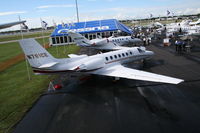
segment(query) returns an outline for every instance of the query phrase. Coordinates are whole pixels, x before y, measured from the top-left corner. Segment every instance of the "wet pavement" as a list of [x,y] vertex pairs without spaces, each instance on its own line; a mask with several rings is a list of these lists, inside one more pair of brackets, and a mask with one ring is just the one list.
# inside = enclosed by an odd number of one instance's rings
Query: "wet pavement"
[[155,55],[152,59],[145,61],[144,64],[135,63],[129,64],[130,67],[142,69],[146,71],[162,74],[179,78],[183,78],[186,82],[176,85],[147,82],[134,80],[122,79],[114,82],[112,78],[100,76],[90,76],[81,81],[78,77],[74,76],[70,78],[66,75],[61,77],[64,87],[63,89],[55,92],[48,92],[44,94],[16,127],[13,133],[22,133],[26,132],[33,133],[103,133],[122,133],[120,132],[129,133],[144,133],[148,132],[155,133],[196,133],[200,132],[200,66],[198,62],[189,59],[183,56],[177,55],[162,48],[158,48],[157,46],[148,46],[147,49],[154,51]]

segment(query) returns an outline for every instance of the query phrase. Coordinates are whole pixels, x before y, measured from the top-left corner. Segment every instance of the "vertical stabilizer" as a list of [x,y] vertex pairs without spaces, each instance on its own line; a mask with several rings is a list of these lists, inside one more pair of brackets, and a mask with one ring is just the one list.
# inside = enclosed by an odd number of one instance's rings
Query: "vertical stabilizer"
[[21,47],[25,54],[25,56],[28,61],[32,67],[38,68],[45,67],[49,67],[56,64],[55,59],[53,56],[48,53],[46,49],[44,49],[35,39],[29,38],[31,39],[24,39],[19,41]]
[[77,44],[79,46],[91,46],[92,45],[91,41],[86,38],[80,34],[75,32],[69,31],[68,34]]

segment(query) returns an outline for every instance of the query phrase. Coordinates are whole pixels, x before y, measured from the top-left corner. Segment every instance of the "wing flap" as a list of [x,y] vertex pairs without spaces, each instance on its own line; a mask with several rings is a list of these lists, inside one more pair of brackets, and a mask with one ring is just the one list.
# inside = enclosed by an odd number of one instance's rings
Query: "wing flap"
[[108,68],[103,68],[99,70],[92,72],[92,74],[102,75],[107,76],[117,77],[131,79],[140,80],[156,82],[169,83],[173,84],[177,84],[184,81],[184,80],[167,76],[152,73],[139,70],[128,68],[125,67],[121,65],[114,65],[116,66],[106,67]]

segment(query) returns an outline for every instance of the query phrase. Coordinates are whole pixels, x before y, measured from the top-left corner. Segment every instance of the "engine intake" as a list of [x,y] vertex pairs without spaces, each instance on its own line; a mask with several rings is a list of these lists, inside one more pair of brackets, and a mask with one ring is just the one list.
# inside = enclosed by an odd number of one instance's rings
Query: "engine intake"
[[96,58],[98,59],[93,60],[95,59],[87,61],[79,66],[74,70],[78,71],[89,71],[99,69],[103,67],[104,67],[105,63],[103,59],[101,58]]

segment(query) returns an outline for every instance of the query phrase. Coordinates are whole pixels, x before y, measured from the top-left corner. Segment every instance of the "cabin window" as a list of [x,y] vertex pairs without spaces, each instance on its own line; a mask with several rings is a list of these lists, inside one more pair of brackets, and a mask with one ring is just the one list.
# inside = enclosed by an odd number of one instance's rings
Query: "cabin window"
[[113,58],[111,55],[110,57],[111,61]]
[[132,55],[132,52],[130,52],[130,55]]
[[123,52],[122,54],[123,58],[125,55]]
[[118,54],[118,57],[121,58],[121,56],[122,55]]
[[114,56],[117,60],[117,55],[115,55]]
[[128,56],[128,53],[125,54]]
[[110,60],[108,58],[108,57],[105,57],[106,61]]

